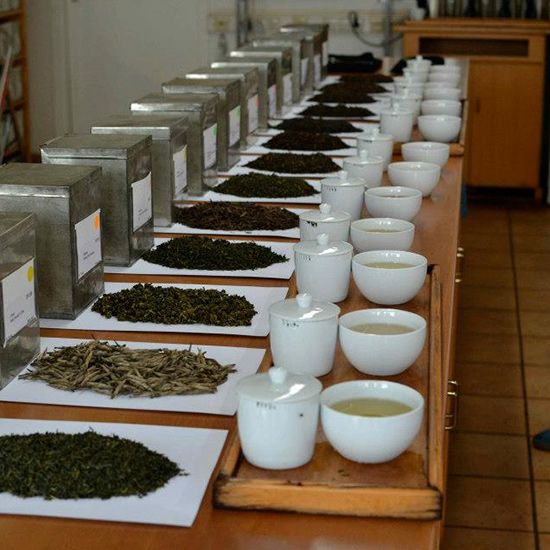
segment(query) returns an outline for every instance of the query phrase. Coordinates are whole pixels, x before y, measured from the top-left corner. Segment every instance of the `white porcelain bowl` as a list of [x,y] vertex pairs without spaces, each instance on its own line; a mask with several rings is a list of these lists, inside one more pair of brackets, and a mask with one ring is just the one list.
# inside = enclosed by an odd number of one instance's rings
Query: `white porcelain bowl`
[[422,193],[416,189],[400,186],[385,186],[366,190],[365,195],[365,203],[370,215],[374,217],[387,217],[410,221],[419,213],[422,203]]
[[[321,421],[326,438],[336,451],[347,459],[362,463],[380,463],[392,460],[405,451],[413,442],[421,427],[424,411],[424,399],[421,394],[412,388],[395,382],[367,380],[357,380],[333,385],[325,389],[321,395]],[[408,405],[412,410],[403,414],[385,417],[366,417],[347,414],[332,409],[331,405],[349,399],[368,398],[372,398],[393,400]]]
[[449,115],[423,115],[418,118],[418,129],[425,140],[446,143],[455,142],[459,136],[462,123],[461,117]]
[[425,84],[417,82],[395,82],[394,87],[395,93],[402,93],[406,91],[413,94],[419,94],[419,95],[423,94]]
[[445,60],[445,64],[441,65],[431,65],[429,73],[462,73],[460,66],[458,64],[458,60],[454,59],[449,59]]
[[418,69],[404,68],[403,70],[403,74],[405,78],[409,78],[417,82],[427,82],[429,75],[429,70],[422,70]]
[[[362,373],[377,376],[392,376],[400,373],[408,368],[415,362],[422,351],[426,337],[426,322],[424,318],[414,313],[397,309],[377,308],[353,311],[342,316],[339,321],[339,338],[342,351],[350,363]],[[360,332],[353,328],[363,324],[392,325],[400,325],[410,328],[410,332],[399,334],[390,334],[386,335]]]
[[430,70],[432,63],[429,59],[425,59],[420,57],[421,58],[414,58],[406,60],[406,66],[414,70]]
[[388,175],[391,185],[409,187],[420,190],[424,197],[429,196],[437,185],[440,177],[441,168],[438,164],[427,162],[417,162],[402,161],[391,163],[388,167]]
[[457,87],[461,79],[461,74],[454,72],[437,72],[429,75],[428,82],[441,82],[445,83],[450,87]]
[[419,161],[437,164],[442,167],[447,163],[450,153],[450,147],[447,143],[429,142],[426,141],[422,142],[411,142],[401,145],[401,153],[405,161]]
[[414,238],[415,226],[408,221],[385,217],[387,218],[369,218],[352,221],[350,233],[351,237],[351,242],[356,251],[361,252],[372,250],[409,250],[412,244]]
[[426,82],[424,85],[424,90],[428,89],[443,88],[447,88],[450,86],[444,82],[435,82],[431,81],[433,82]]
[[440,114],[444,114],[454,116],[460,116],[462,111],[462,105],[460,101],[448,100],[432,100],[424,100],[421,104],[421,115]]
[[444,99],[457,101],[461,98],[462,90],[458,88],[450,87],[439,87],[431,88],[433,87],[428,87],[424,89],[424,99]]
[[[369,300],[377,304],[386,305],[396,305],[405,303],[415,297],[424,283],[427,271],[427,259],[423,256],[412,252],[389,250],[384,251],[369,251],[358,254],[352,258],[352,273],[354,281],[362,294]],[[407,264],[412,267],[394,268],[374,267],[372,265],[381,263]]]

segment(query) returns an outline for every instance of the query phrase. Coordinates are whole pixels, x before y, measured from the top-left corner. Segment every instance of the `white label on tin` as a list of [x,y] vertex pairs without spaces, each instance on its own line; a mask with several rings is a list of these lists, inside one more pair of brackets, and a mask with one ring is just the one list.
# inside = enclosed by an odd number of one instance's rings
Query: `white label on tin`
[[314,56],[314,80],[315,84],[316,84],[320,83],[321,77],[321,56],[322,55],[318,54]]
[[149,172],[146,177],[133,183],[132,184],[132,196],[133,218],[133,231],[136,231],[152,218],[152,202],[151,179],[151,173]]
[[304,58],[302,59],[301,60],[301,65],[300,69],[301,73],[300,78],[302,88],[305,85],[307,76],[308,62],[308,58]]
[[78,280],[86,274],[98,264],[102,261],[101,244],[101,239],[100,208],[90,215],[75,224],[77,264],[77,270]]
[[248,129],[249,133],[253,133],[258,127],[259,95],[257,94],[248,99],[248,116],[249,120]]
[[174,172],[174,196],[176,197],[182,193],[185,189],[187,185],[187,144],[185,146],[173,154]]
[[36,312],[34,285],[35,270],[33,258],[22,266],[4,278],[1,282],[3,301],[3,318],[4,330],[3,347],[15,335],[25,327],[31,321],[37,317]]
[[283,76],[283,103],[288,104],[292,102],[292,86],[293,82],[292,77],[292,73],[289,73]]
[[329,59],[328,46],[328,41],[324,41],[322,45],[322,58],[323,66],[327,66],[328,64]]
[[217,124],[213,124],[213,125],[203,131],[203,151],[204,169],[212,168],[211,167],[216,164],[217,156],[217,145],[216,141],[217,137]]
[[241,109],[239,105],[229,112],[229,146],[233,146],[240,141],[240,127]]
[[277,88],[276,84],[273,84],[268,90],[268,100],[269,108],[268,115],[269,117],[273,117],[276,113],[277,107]]

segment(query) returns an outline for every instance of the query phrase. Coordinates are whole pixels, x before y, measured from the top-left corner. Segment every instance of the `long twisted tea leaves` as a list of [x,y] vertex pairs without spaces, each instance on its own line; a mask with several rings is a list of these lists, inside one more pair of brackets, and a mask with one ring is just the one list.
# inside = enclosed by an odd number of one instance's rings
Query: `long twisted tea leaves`
[[360,118],[369,117],[375,114],[367,108],[359,107],[352,107],[340,104],[335,106],[330,106],[320,104],[322,105],[313,105],[308,107],[299,113],[300,115],[309,116],[325,117]]
[[321,153],[311,154],[275,153],[268,153],[246,164],[246,166],[252,168],[260,170],[273,171],[280,173],[307,174],[338,172],[341,168],[327,156]]
[[24,435],[10,435],[0,437],[0,493],[5,492],[21,497],[43,497],[47,500],[93,498],[107,499],[118,496],[144,496],[164,486],[169,480],[178,475],[186,475],[176,464],[160,453],[151,450],[141,443],[116,436],[105,436],[89,431],[76,434],[53,433],[49,432]]
[[346,93],[384,93],[388,91],[385,88],[374,82],[370,82],[367,80],[355,80],[353,81],[339,82],[326,85],[321,89],[323,93],[332,93],[332,92],[345,94]]
[[393,82],[393,77],[388,75],[380,74],[381,73],[369,74],[359,73],[357,74],[348,74],[340,76],[340,82],[347,82],[351,81],[353,82],[357,81],[376,82],[380,82],[389,83]]
[[335,134],[342,133],[361,132],[361,129],[356,127],[349,122],[344,120],[326,120],[307,117],[282,120],[278,125],[272,127],[280,130],[295,131],[301,131],[317,133],[331,133]]
[[257,313],[251,303],[243,296],[228,294],[224,290],[206,289],[183,289],[175,287],[164,287],[147,284],[136,284],[132,288],[105,294],[94,303],[92,310],[108,318],[115,317],[118,321],[141,322],[148,322],[166,324],[201,324],[219,326],[250,326],[253,317]]
[[369,104],[377,101],[368,94],[368,93],[356,90],[343,89],[324,91],[312,97],[311,101],[319,103],[354,103]]
[[319,192],[304,179],[295,177],[284,177],[273,174],[269,175],[252,173],[233,176],[215,187],[215,192],[224,194],[228,194],[241,197],[276,198],[280,198],[310,196]]
[[253,270],[264,268],[276,263],[281,263],[289,261],[288,257],[273,252],[269,247],[250,242],[242,242],[196,236],[176,238],[161,244],[154,249],[145,253],[143,259],[149,262],[168,267],[180,269],[193,269],[211,271],[215,270],[220,271]]
[[72,346],[57,348],[52,351],[44,351],[31,365],[32,369],[19,377],[23,379],[41,381],[55,388],[67,391],[89,390],[108,395],[112,398],[122,395],[149,397],[153,398],[171,395],[186,395],[215,393],[218,386],[226,382],[229,374],[235,372],[234,365],[222,365],[215,360],[208,358],[200,351],[196,353],[189,350],[155,349],[132,349],[122,345],[96,341],[91,341]]
[[292,131],[282,133],[275,136],[265,143],[264,147],[271,149],[295,150],[302,151],[325,151],[343,149],[350,147],[338,137],[328,134]]
[[285,209],[277,207],[267,207],[250,203],[212,202],[197,204],[191,207],[178,209],[176,216],[177,221],[190,227],[208,230],[242,231],[265,230],[284,230],[298,227],[299,219],[296,214]]

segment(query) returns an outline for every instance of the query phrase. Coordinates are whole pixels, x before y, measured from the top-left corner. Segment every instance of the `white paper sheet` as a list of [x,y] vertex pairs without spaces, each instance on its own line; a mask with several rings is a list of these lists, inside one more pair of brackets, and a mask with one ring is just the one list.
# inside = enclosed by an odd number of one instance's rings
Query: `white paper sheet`
[[319,153],[320,152],[330,156],[356,156],[357,152],[356,150],[357,140],[352,138],[347,139],[343,139],[344,143],[350,147],[348,148],[337,149],[318,151],[290,150],[276,149],[271,149],[264,146],[272,137],[265,136],[258,139],[256,143],[241,151],[241,154],[246,155],[261,155],[269,153],[286,153],[309,154]]
[[[221,201],[230,202],[248,202],[271,203],[315,204],[321,204],[321,193],[320,195],[321,186],[319,180],[306,180],[306,181],[320,193],[314,195],[298,197],[280,198],[250,197],[241,197],[233,195],[229,195],[216,192],[214,187],[211,191],[207,191],[202,197],[194,196],[190,197],[185,194],[177,203],[188,201],[193,202],[217,202]],[[218,178],[220,183],[228,178]]]
[[[273,252],[286,256],[289,260],[286,262],[274,264],[265,268],[261,268],[256,270],[245,270],[227,271],[215,270],[211,271],[173,268],[167,267],[140,259],[129,267],[105,266],[105,273],[115,273],[129,275],[194,276],[229,277],[247,277],[281,279],[285,280],[290,278],[294,270],[294,256],[292,243],[285,243],[262,241],[255,241],[259,245],[271,248]],[[154,245],[155,247],[171,239],[166,238],[154,238]],[[234,241],[237,242],[255,242],[249,240],[245,241]]]
[[[156,398],[121,396],[112,399],[108,396],[91,391],[70,392],[54,388],[41,381],[22,380],[17,377],[0,391],[0,401],[9,402],[34,403],[68,406],[93,407],[123,409],[202,413],[208,414],[231,415],[235,414],[238,402],[236,385],[242,378],[256,373],[265,355],[265,349],[216,346],[200,346],[192,345],[191,350],[197,352],[200,348],[208,358],[215,359],[222,365],[234,364],[237,372],[230,374],[227,381],[219,387],[215,394],[180,396],[165,396]],[[161,348],[174,349],[189,349],[189,345],[143,342],[126,342],[117,340],[116,343],[135,349],[157,349]],[[59,347],[74,346],[86,341],[79,339],[41,338],[41,351],[50,350]],[[21,374],[29,370],[28,366]]]
[[[265,230],[243,231],[233,231],[201,229],[194,228],[178,223],[168,227],[156,227],[154,231],[159,234],[191,234],[214,235],[226,235],[235,236],[256,237],[260,236],[273,237],[280,237],[294,239],[299,239],[299,227],[283,230]],[[298,215],[306,210],[305,209],[287,208]],[[251,173],[249,169],[238,173]],[[187,206],[181,205],[182,208]]]
[[0,493],[0,513],[6,514],[29,515],[154,524],[189,527],[193,524],[209,481],[222,449],[227,435],[227,430],[189,428],[149,425],[82,422],[0,419],[0,435],[29,434],[41,432],[83,433],[91,429],[101,435],[115,435],[137,441],[166,456],[187,472],[189,476],[175,476],[163,487],[143,497],[116,497],[109,499],[46,500],[40,497],[22,498],[6,493]]
[[[167,284],[155,283],[155,286],[170,287],[185,289],[211,289],[224,290],[228,293],[243,296],[252,303],[257,313],[253,318],[250,326],[229,327],[198,324],[160,324],[148,322],[139,322],[119,321],[114,318],[109,319],[91,310],[93,303],[74,320],[52,319],[40,319],[40,328],[54,328],[68,330],[152,332],[175,333],[197,333],[260,336],[266,336],[269,332],[269,314],[268,309],[270,305],[285,298],[288,292],[288,288],[272,287],[187,284]],[[132,288],[136,283],[105,283],[105,293],[111,293]]]

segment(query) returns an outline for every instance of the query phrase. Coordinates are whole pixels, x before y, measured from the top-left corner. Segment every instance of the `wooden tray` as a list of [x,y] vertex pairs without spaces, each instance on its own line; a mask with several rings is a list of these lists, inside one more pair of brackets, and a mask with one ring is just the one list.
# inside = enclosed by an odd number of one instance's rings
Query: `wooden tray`
[[[214,489],[214,505],[223,508],[258,509],[323,514],[425,519],[430,520],[440,519],[442,515],[443,463],[443,444],[444,424],[441,352],[440,286],[438,268],[430,266],[429,274],[421,291],[415,299],[400,308],[425,316],[429,327],[425,348],[415,364],[403,373],[387,379],[407,384],[421,392],[426,400],[426,410],[422,427],[412,446],[404,453],[391,462],[377,465],[364,465],[347,460],[334,451],[319,428],[313,461],[300,468],[281,471],[265,470],[254,467],[247,462],[242,454],[238,434],[234,433],[228,445]],[[338,347],[333,371],[321,379],[325,387],[348,380],[375,378],[361,374],[351,366]],[[362,297],[352,280],[349,297],[339,305],[343,313],[375,306]]]

